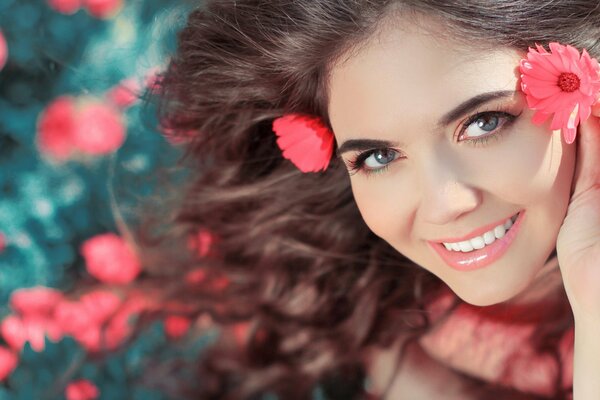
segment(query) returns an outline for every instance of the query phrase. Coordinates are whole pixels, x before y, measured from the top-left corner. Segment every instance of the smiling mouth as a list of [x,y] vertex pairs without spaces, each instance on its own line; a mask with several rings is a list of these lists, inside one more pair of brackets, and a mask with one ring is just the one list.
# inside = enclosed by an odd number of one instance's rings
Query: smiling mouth
[[492,228],[484,231],[482,235],[474,236],[469,239],[458,242],[439,242],[427,241],[428,244],[440,257],[445,263],[454,269],[461,271],[469,271],[482,268],[491,264],[500,259],[509,248],[517,234],[519,230],[525,215],[525,211],[521,210],[520,212],[505,220],[504,223],[500,223]]
[[468,239],[451,242],[452,241],[447,241],[437,242],[444,245],[445,248],[450,251],[456,251],[469,252],[474,250],[481,249],[492,244],[495,241],[502,238],[512,227],[519,215],[520,212],[500,223],[479,235],[475,235]]

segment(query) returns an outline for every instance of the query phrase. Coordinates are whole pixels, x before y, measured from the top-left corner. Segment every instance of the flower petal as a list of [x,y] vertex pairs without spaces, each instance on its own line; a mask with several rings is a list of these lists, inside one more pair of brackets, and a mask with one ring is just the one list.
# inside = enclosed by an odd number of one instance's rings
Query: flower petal
[[333,150],[333,133],[321,122],[319,118],[297,114],[289,114],[273,120],[273,130],[278,137],[277,143],[283,153],[283,157],[289,160],[303,172],[315,172],[326,169],[330,161]]
[[527,86],[530,94],[538,98],[545,98],[557,95],[562,91],[558,86],[554,85],[542,85],[538,84],[534,85],[529,83]]
[[534,115],[532,119],[532,122],[537,125],[540,125],[544,123],[551,115],[552,114],[541,112],[542,111],[537,111]]

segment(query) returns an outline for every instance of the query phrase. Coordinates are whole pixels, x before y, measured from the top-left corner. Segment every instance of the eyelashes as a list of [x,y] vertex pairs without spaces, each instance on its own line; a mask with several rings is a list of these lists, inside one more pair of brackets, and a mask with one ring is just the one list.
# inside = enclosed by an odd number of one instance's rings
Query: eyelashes
[[347,166],[348,172],[353,175],[359,172],[362,172],[368,175],[382,172],[388,168],[389,163],[381,166],[380,168],[371,168],[364,165],[367,159],[378,152],[383,151],[391,152],[397,155],[400,153],[394,149],[386,148],[381,149],[376,149],[368,150],[357,155],[355,159],[348,161]]
[[[516,115],[502,109],[494,111],[477,112],[468,117],[454,136],[454,141],[467,142],[476,147],[488,145],[491,140],[495,141],[499,140],[508,127],[514,123],[521,113]],[[392,148],[374,148],[360,153],[346,163],[348,171],[351,176],[357,173],[363,173],[368,176],[385,172],[391,163],[402,157],[400,152]],[[482,120],[488,121],[492,120],[497,121],[497,125],[486,134],[470,139],[460,140],[463,135],[473,124]],[[393,154],[392,160],[378,167],[367,166],[367,162],[371,156],[380,156],[382,155],[386,158]],[[478,130],[483,127],[478,123]]]

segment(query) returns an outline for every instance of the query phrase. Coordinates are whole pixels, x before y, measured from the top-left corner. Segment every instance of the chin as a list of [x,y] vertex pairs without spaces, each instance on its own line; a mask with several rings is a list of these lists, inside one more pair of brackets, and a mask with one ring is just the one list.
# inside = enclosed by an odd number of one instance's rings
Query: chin
[[484,307],[499,304],[513,299],[521,293],[521,291],[509,291],[511,292],[503,291],[457,291],[451,288],[458,297],[465,302],[474,306]]

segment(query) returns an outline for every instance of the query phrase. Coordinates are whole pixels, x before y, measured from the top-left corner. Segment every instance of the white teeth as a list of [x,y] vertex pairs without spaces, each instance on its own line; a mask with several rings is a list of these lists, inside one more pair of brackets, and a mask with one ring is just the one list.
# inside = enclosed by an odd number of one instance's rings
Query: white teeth
[[492,243],[496,240],[495,235],[491,232],[486,232],[485,234],[484,232],[483,238],[486,245],[488,245]]
[[470,243],[470,241],[464,241],[458,243],[461,251],[464,252],[468,252],[473,250],[473,248]]
[[486,246],[483,238],[481,237],[477,237],[472,239],[471,238],[470,242],[473,248],[476,249],[480,249]]
[[507,230],[511,228],[518,215],[518,214],[503,222],[505,223],[497,226],[492,230],[485,232],[482,236],[478,236],[468,240],[456,243],[443,243],[443,244],[447,250],[466,252],[472,251],[475,249],[480,249],[493,243],[497,239],[499,239],[505,236]]
[[494,228],[494,234],[497,239],[504,237],[506,230],[503,225],[500,225]]

